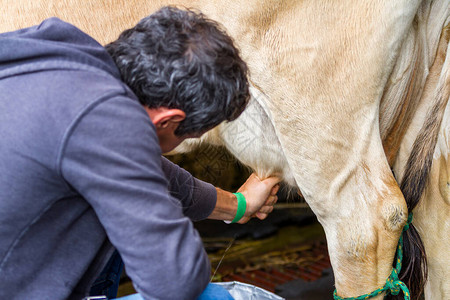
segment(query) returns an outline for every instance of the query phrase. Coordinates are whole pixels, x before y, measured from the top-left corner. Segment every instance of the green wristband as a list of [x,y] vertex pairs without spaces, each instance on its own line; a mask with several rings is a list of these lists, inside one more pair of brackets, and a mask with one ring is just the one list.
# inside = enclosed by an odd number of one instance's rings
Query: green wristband
[[238,205],[236,215],[234,219],[233,219],[231,223],[235,223],[239,221],[244,215],[246,210],[247,203],[245,198],[243,194],[239,193],[232,193],[237,196]]

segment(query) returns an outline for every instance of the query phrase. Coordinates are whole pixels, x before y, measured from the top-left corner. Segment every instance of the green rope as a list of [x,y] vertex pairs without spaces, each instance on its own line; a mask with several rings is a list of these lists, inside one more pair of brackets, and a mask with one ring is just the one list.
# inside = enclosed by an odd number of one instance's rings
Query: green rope
[[[408,287],[401,281],[400,281],[398,276],[400,272],[402,267],[403,251],[403,231],[398,243],[397,250],[396,267],[392,271],[390,275],[387,279],[385,284],[383,288],[378,289],[371,293],[367,294],[357,297],[351,297],[347,298],[341,297],[337,295],[337,290],[334,291],[333,296],[335,300],[359,300],[368,299],[379,295],[384,292],[392,293],[390,294],[394,295],[398,295],[402,291],[404,295],[404,300],[410,300],[410,293]],[[403,229],[404,232],[409,229],[409,225],[411,224],[413,216],[412,211],[408,217],[407,222]]]

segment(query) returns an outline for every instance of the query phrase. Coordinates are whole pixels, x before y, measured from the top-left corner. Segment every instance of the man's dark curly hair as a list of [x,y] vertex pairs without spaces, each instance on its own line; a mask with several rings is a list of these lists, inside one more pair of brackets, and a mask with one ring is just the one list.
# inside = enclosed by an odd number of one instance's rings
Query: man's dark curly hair
[[177,136],[200,133],[213,128],[225,120],[231,121],[237,118],[245,108],[249,99],[249,90],[247,76],[248,70],[246,64],[241,58],[231,39],[218,23],[207,18],[203,14],[189,10],[183,10],[173,7],[165,7],[143,19],[134,27],[123,32],[117,40],[107,45],[106,49],[113,58],[121,73],[122,79],[134,92],[142,104],[150,108],[168,107],[180,109],[186,113],[186,119],[182,121],[175,132]]

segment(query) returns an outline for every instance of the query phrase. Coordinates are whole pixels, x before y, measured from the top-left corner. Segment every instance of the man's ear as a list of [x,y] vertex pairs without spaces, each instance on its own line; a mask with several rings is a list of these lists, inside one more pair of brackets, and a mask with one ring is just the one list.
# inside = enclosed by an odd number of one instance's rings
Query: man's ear
[[186,118],[186,114],[182,110],[178,109],[174,109],[164,108],[165,107],[155,109],[145,107],[146,110],[150,118],[154,124],[157,129],[164,129],[170,127],[178,127],[178,124]]

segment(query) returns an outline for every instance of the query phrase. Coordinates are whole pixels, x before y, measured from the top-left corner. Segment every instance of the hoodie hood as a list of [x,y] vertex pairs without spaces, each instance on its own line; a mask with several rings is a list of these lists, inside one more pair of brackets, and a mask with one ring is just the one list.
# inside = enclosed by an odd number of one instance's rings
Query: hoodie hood
[[73,65],[89,68],[95,67],[104,71],[119,79],[120,79],[120,74],[114,62],[102,45],[101,45],[91,37],[74,26],[57,18],[51,18],[44,21],[39,25],[11,32],[0,34],[0,78],[26,72],[32,72],[56,69]]

